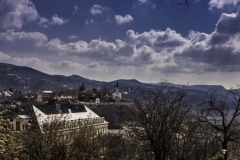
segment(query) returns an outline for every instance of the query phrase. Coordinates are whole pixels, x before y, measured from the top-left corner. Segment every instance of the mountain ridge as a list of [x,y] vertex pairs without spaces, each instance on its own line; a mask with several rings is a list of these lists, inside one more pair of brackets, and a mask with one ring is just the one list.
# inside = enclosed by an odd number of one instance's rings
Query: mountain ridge
[[[0,90],[8,89],[9,88],[20,89],[25,91],[38,92],[44,90],[49,90],[57,91],[67,89],[78,89],[83,82],[87,88],[95,88],[100,89],[106,87],[113,91],[115,88],[117,82],[119,82],[120,86],[122,92],[129,92],[133,89],[140,88],[155,88],[162,84],[160,83],[147,83],[141,82],[135,79],[120,79],[107,82],[103,81],[99,81],[91,79],[88,79],[78,75],[65,76],[63,75],[51,75],[37,70],[30,67],[13,65],[15,64],[0,63],[0,76],[1,80],[0,85]],[[189,89],[195,91],[199,91],[206,92],[214,90],[220,90],[221,94],[223,94],[228,91],[221,85],[206,85],[200,84],[198,85],[190,85],[186,87]],[[173,87],[180,88],[184,87],[186,85],[182,85],[169,83],[169,85]]]

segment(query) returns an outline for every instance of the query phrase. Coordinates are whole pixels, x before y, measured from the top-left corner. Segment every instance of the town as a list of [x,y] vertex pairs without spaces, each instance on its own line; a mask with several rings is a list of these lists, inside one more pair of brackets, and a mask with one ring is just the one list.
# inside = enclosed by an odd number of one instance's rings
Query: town
[[[33,95],[31,92],[24,94],[19,90],[10,88],[1,92],[1,99],[0,103],[1,115],[1,130],[0,153],[2,159],[56,159],[114,159],[117,157],[120,159],[169,159],[181,158],[186,159],[205,159],[206,157],[219,158],[223,157],[227,155],[231,158],[236,157],[240,154],[237,143],[238,135],[238,118],[240,110],[240,106],[238,102],[240,98],[238,91],[232,90],[226,91],[226,96],[220,93],[215,92],[203,92],[200,94],[196,90],[192,90],[186,86],[179,87],[175,87],[165,82],[160,85],[150,89],[140,89],[139,97],[132,99],[124,99],[124,95],[121,91],[121,84],[116,80],[115,90],[102,91],[94,88],[90,89],[85,87],[83,82],[78,89],[61,90],[57,93],[46,89]],[[167,145],[177,150],[164,153]],[[232,105],[232,112],[229,112],[229,105]],[[205,150],[205,148],[211,148],[211,150]],[[150,147],[147,151],[145,147]],[[192,151],[189,146],[193,147]],[[156,148],[153,147],[158,144]]]

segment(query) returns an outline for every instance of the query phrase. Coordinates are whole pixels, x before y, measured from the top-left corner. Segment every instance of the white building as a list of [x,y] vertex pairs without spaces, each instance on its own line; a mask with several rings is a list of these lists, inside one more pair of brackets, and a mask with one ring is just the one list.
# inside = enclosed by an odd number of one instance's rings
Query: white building
[[112,94],[112,98],[117,101],[120,101],[122,99],[121,94],[119,91],[119,85],[117,81],[116,87],[116,91]]
[[62,124],[60,128],[56,130],[63,131],[65,138],[70,135],[72,131],[78,131],[83,127],[88,126],[92,126],[95,134],[100,134],[107,133],[108,131],[108,122],[104,120],[104,117],[101,117],[96,114],[87,107],[86,106],[81,104],[74,105],[70,105],[60,106],[59,104],[54,107],[52,106],[46,107],[48,106],[39,107],[41,108],[33,106],[33,111],[36,117],[36,123],[32,123],[33,119],[33,118],[27,115],[19,115],[14,118],[12,124],[12,131],[15,132],[26,132],[30,129],[32,125],[37,125],[37,126],[43,134],[44,133],[48,133],[49,130],[52,124],[57,122]]

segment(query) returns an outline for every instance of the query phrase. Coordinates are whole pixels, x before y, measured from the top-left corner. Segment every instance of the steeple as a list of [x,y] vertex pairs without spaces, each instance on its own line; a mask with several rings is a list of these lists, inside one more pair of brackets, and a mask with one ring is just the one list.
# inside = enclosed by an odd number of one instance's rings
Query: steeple
[[116,92],[119,92],[119,85],[117,80],[116,88]]

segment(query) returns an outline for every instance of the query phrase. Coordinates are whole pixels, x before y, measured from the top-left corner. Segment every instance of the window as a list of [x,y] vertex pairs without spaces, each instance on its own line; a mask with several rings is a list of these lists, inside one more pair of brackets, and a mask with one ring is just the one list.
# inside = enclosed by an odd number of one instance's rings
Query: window
[[16,131],[20,131],[20,121],[16,121]]

